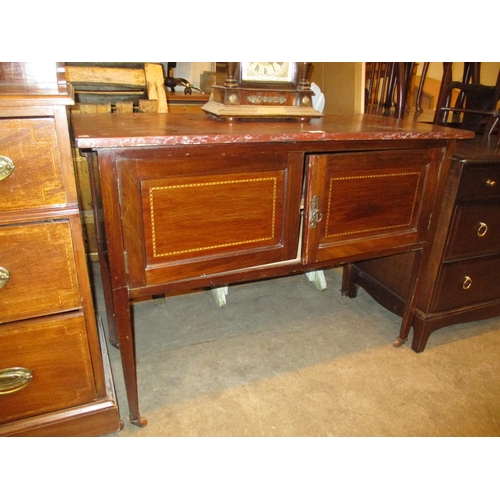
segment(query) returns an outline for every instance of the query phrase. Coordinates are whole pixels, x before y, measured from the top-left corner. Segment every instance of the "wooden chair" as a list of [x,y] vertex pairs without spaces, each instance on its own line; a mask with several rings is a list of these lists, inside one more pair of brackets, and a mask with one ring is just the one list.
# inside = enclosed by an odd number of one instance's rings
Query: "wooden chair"
[[403,118],[405,110],[407,90],[405,67],[405,63],[401,62],[372,62],[366,64],[365,83],[366,81],[365,106],[365,113],[386,116],[394,116],[399,119]]
[[72,112],[157,112],[164,113],[168,112],[163,68],[161,64],[148,63],[134,64],[122,67],[105,63],[65,63],[66,78],[74,87],[77,104],[73,107]]
[[494,87],[480,84],[480,62],[464,63],[464,70],[461,82],[452,80],[452,63],[446,61],[443,65],[443,77],[434,120],[435,124],[450,126],[480,132],[484,131],[488,134],[492,134],[496,128],[500,119],[498,104],[500,100],[500,70]]

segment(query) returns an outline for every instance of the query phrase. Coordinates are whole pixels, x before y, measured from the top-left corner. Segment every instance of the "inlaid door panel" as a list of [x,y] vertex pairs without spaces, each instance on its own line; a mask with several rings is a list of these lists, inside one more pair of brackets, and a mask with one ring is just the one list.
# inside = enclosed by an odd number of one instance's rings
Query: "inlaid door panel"
[[253,153],[238,157],[227,155],[211,155],[200,158],[173,158],[118,161],[125,245],[128,263],[129,282],[132,287],[201,276],[296,258],[297,252],[303,155],[291,160],[288,153]]
[[421,206],[422,195],[426,184],[429,167],[433,158],[429,152],[409,150],[405,151],[393,151],[310,155],[308,163],[308,182],[304,230],[305,234],[304,257],[305,262],[319,262],[335,259],[363,257],[387,249],[414,244],[424,239],[428,219]]

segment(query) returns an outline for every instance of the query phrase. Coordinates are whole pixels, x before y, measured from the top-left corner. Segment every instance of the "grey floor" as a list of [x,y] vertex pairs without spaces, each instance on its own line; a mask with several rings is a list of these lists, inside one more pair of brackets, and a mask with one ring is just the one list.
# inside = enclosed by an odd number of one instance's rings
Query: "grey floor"
[[[134,304],[140,412],[148,421],[147,427],[139,428],[130,424],[118,349],[108,347],[124,429],[110,436],[484,436],[500,436],[500,318],[444,328],[431,335],[426,350],[420,354],[413,353],[408,343],[397,350],[391,346],[398,333],[400,319],[380,306],[361,289],[356,299],[343,298],[340,293],[340,269],[326,271],[327,289],[319,292],[304,274],[229,287],[226,307],[218,308],[210,290]],[[106,323],[97,265],[94,266],[98,312]]]

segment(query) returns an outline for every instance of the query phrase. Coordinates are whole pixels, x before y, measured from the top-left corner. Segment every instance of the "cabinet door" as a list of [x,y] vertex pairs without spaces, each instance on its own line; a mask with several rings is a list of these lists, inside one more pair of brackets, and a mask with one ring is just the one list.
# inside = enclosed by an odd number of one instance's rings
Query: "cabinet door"
[[308,180],[304,230],[305,236],[304,261],[308,263],[335,260],[360,260],[387,250],[394,253],[401,247],[413,245],[424,240],[428,217],[428,208],[424,209],[422,201],[430,164],[433,160],[431,152],[424,150],[402,150],[312,155],[308,157]]
[[241,151],[237,154],[227,150],[198,152],[200,148],[170,152],[166,150],[126,152],[126,157],[117,158],[116,166],[120,184],[121,212],[128,265],[128,280],[131,287],[155,284],[228,271],[297,258],[303,161],[303,156],[286,153]]

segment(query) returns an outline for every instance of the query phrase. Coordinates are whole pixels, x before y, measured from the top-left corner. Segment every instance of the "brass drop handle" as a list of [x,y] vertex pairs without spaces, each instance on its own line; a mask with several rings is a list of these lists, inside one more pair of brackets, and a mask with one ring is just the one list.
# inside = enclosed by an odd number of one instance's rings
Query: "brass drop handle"
[[486,181],[486,185],[490,187],[492,187],[496,186],[496,181],[494,180],[489,179]]
[[33,379],[33,374],[31,370],[21,367],[14,367],[0,370],[0,395],[10,394],[21,390],[27,387]]
[[15,166],[13,162],[10,158],[3,156],[0,155],[0,181],[1,181],[5,179],[11,175],[15,168]]
[[488,230],[488,227],[486,223],[482,222],[480,222],[477,230],[477,234],[480,238],[481,237],[485,236]]
[[0,266],[0,290],[6,285],[9,280],[10,276],[10,274],[8,270]]
[[463,284],[462,286],[464,290],[468,290],[472,285],[472,279],[470,276],[466,276],[465,275]]

